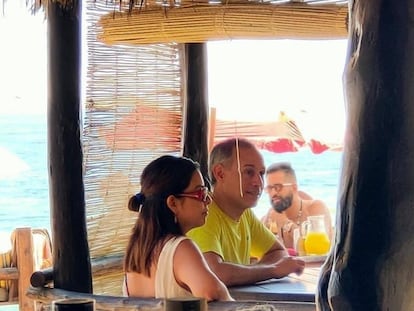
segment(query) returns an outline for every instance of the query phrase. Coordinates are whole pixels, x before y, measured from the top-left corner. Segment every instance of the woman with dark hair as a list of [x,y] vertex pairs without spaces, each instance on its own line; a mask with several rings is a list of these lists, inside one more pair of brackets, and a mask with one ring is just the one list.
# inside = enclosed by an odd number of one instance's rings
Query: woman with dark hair
[[127,248],[124,262],[125,278],[123,289],[124,295],[138,297],[145,297],[166,298],[192,296],[203,298],[209,301],[214,300],[233,300],[226,287],[210,269],[199,249],[190,239],[185,236],[186,232],[195,227],[203,225],[208,212],[208,205],[211,201],[208,189],[205,185],[198,163],[186,158],[166,155],[158,158],[147,165],[141,174],[141,191],[129,199],[128,209],[138,212],[138,217],[131,234]]

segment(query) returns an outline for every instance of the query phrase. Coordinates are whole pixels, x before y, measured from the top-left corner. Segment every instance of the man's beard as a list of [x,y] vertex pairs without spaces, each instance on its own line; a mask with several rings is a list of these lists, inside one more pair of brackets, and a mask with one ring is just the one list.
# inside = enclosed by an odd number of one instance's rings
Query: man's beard
[[286,197],[280,197],[279,201],[275,203],[271,199],[271,204],[273,208],[276,212],[281,213],[290,207],[292,203],[293,197],[292,193],[291,195],[287,195]]

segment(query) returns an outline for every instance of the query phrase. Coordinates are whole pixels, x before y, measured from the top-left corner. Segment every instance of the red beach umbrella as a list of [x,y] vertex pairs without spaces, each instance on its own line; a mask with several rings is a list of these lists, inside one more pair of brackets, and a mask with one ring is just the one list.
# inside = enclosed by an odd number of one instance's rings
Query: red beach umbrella
[[[281,110],[278,120],[271,122],[258,122],[227,120],[216,120],[214,134],[214,144],[227,138],[234,137],[243,137],[255,143],[258,148],[276,153],[291,152],[297,152],[302,148],[308,146],[314,154],[319,154],[327,150],[334,150],[331,146],[319,140],[313,138],[308,141],[305,140],[304,136],[294,120],[291,119]],[[335,150],[340,150],[339,146],[335,146]]]

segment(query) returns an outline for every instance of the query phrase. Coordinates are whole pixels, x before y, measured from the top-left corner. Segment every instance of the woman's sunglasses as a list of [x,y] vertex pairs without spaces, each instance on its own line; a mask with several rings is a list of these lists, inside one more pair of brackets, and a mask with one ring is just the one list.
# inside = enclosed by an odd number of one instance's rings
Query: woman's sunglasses
[[187,197],[192,198],[204,203],[208,203],[207,204],[211,202],[211,199],[209,189],[206,187],[201,187],[201,188],[193,192],[190,192],[178,194],[175,196],[180,197]]

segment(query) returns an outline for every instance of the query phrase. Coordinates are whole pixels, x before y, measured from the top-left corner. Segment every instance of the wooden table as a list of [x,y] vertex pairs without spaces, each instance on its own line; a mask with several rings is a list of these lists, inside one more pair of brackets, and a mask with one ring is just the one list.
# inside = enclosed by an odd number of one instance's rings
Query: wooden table
[[275,301],[286,301],[309,302],[315,302],[315,296],[321,264],[311,263],[313,264],[307,264],[302,275],[298,276],[296,274],[292,274],[287,277],[279,279],[272,279],[260,282],[250,285],[229,287],[229,289],[231,296],[237,300]]

